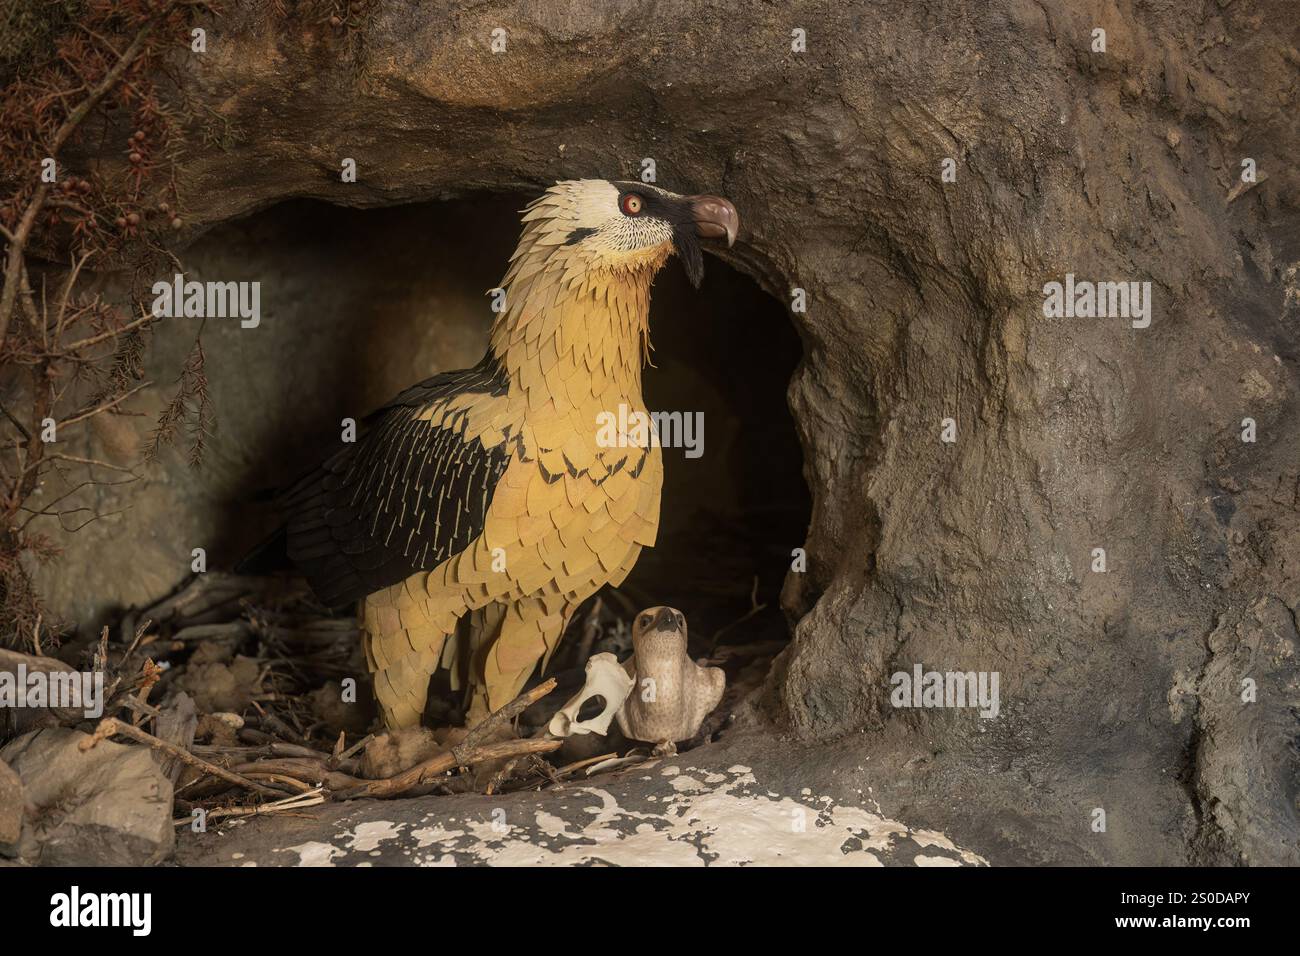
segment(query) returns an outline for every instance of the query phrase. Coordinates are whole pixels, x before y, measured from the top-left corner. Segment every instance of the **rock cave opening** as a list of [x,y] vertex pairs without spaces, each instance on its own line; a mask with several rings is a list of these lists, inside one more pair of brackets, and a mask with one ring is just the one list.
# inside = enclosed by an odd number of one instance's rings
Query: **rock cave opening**
[[[360,211],[308,200],[288,201],[210,230],[186,254],[190,274],[262,281],[262,319],[258,329],[243,329],[236,320],[210,320],[202,330],[217,428],[207,464],[196,473],[171,460],[155,511],[206,501],[207,516],[187,515],[153,536],[177,535],[166,550],[184,553],[194,535],[210,541],[214,566],[229,567],[273,526],[274,514],[255,499],[268,489],[283,485],[337,442],[341,419],[359,418],[403,389],[437,372],[474,365],[483,352],[491,319],[487,291],[497,284],[514,246],[525,195],[493,194]],[[811,503],[786,392],[803,348],[782,306],[748,277],[716,257],[708,257],[701,289],[692,289],[679,263],[671,260],[657,278],[651,299],[652,366],[645,370],[644,391],[648,408],[681,414],[687,447],[664,447],[665,476],[659,537],[617,592],[607,587],[576,613],[552,668],[582,666],[563,650],[574,649],[598,599],[604,648],[630,649],[629,621],[643,607],[671,604],[687,615],[692,656],[714,658],[748,672],[736,689],[753,689],[790,636],[780,605],[781,586],[807,531]],[[199,325],[194,321],[158,336],[151,361],[172,369],[190,347]]]

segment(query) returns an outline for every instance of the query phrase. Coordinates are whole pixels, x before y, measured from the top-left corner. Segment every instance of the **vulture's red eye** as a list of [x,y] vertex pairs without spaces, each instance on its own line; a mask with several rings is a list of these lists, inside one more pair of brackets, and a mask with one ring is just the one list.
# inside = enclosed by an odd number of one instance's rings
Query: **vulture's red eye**
[[643,207],[643,202],[642,197],[634,193],[630,193],[623,196],[620,203],[622,211],[625,215],[631,216],[635,216],[639,215]]

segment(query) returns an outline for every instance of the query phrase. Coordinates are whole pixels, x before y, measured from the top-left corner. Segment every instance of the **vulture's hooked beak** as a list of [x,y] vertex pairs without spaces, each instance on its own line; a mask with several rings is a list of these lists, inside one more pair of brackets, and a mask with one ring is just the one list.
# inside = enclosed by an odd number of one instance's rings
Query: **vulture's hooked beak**
[[716,196],[701,195],[689,197],[692,218],[699,236],[710,239],[726,239],[728,247],[733,246],[737,235],[739,224],[738,214],[733,204],[727,200]]
[[716,196],[701,195],[683,198],[675,211],[673,233],[675,246],[691,284],[698,289],[701,283],[703,274],[703,258],[700,239],[726,239],[728,246],[733,245],[738,231],[739,217],[734,205],[727,200]]

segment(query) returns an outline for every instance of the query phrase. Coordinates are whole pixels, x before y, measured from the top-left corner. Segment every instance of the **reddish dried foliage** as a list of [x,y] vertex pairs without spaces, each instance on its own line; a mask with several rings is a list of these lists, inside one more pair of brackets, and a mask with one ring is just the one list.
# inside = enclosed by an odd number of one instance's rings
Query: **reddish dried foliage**
[[[181,200],[172,174],[184,131],[167,103],[180,87],[170,71],[189,53],[193,26],[212,22],[213,4],[186,0],[85,0],[80,16],[65,22],[36,61],[19,65],[0,96],[0,227],[5,243],[3,300],[0,304],[0,641],[13,644],[53,641],[57,632],[44,617],[31,577],[32,563],[49,561],[58,554],[48,537],[31,528],[34,521],[53,519],[69,532],[102,515],[76,503],[78,490],[112,481],[130,469],[65,453],[41,438],[49,421],[57,422],[57,439],[100,414],[122,414],[125,402],[142,385],[145,336],[154,319],[148,313],[143,289],[160,264],[181,269],[166,247],[167,235],[181,226]],[[152,445],[162,446],[193,412],[191,460],[196,462],[210,418],[198,342],[180,377],[178,395],[160,421]],[[125,269],[133,278],[131,293],[122,303],[80,293],[77,280],[84,269]],[[38,500],[42,484],[53,471],[67,490],[52,501]],[[89,159],[112,154],[104,145],[119,142],[118,158]],[[47,182],[51,157],[56,177]],[[55,263],[71,263],[61,275]]]

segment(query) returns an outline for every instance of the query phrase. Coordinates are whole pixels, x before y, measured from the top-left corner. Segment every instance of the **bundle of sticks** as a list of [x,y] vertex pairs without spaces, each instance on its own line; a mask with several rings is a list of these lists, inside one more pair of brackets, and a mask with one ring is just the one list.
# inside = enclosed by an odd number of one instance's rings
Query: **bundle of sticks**
[[[376,735],[340,730],[331,738],[322,721],[313,722],[304,698],[323,681],[355,673],[353,656],[359,644],[356,622],[313,605],[301,587],[282,581],[213,573],[199,575],[173,596],[122,619],[117,643],[110,643],[108,627],[85,655],[105,676],[104,715],[81,745],[85,751],[112,737],[156,750],[175,783],[176,825],[189,824],[199,810],[207,820],[296,811],[330,801],[394,797],[472,787],[471,768],[493,766],[488,788],[545,786],[565,778],[574,768],[552,766],[539,758],[560,748],[563,741],[536,736],[510,740],[517,717],[556,688],[554,678],[536,685],[468,730],[458,743],[393,775],[374,779],[365,776],[361,755]],[[229,653],[245,649],[256,663],[256,689],[242,713],[200,713],[182,687],[194,688],[194,676],[184,676],[197,648],[207,644],[228,645]],[[24,655],[36,666],[72,667],[52,657]],[[221,738],[200,732],[201,722],[226,724]],[[65,723],[78,723],[78,715],[63,715]]]

